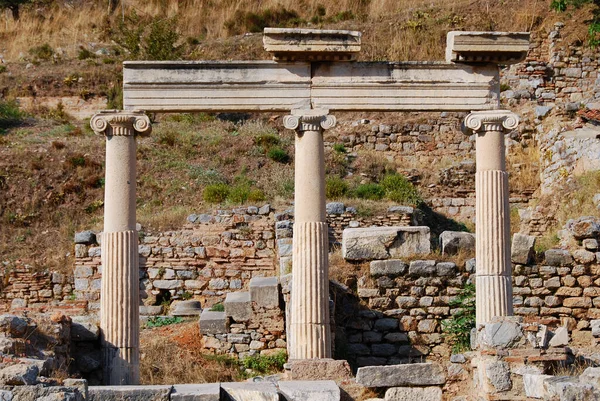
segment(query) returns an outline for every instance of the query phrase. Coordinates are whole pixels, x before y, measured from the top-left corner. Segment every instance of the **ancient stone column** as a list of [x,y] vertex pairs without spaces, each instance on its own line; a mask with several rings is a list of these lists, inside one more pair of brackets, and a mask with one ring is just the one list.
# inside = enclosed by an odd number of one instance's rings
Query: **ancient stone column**
[[106,135],[106,163],[104,217],[104,230],[102,236],[102,262],[101,311],[101,335],[104,385],[129,385],[139,383],[139,273],[138,238],[136,227],[136,134],[150,134],[151,126],[148,117],[141,112],[103,111],[93,117],[90,124],[95,133]]
[[466,117],[464,124],[468,131],[474,132],[477,136],[476,141],[476,323],[480,324],[489,323],[494,316],[509,316],[513,314],[512,295],[512,269],[510,257],[510,221],[508,175],[506,171],[504,134],[516,128],[519,120],[514,113],[503,110],[493,110],[491,111],[473,112]]
[[290,345],[290,359],[331,358],[331,342],[329,300],[328,257],[328,228],[326,220],[323,130],[333,127],[336,122],[335,117],[328,115],[328,110],[295,110],[283,119],[286,128],[296,130],[295,149],[295,196],[292,279],[291,302],[292,308],[289,338]]

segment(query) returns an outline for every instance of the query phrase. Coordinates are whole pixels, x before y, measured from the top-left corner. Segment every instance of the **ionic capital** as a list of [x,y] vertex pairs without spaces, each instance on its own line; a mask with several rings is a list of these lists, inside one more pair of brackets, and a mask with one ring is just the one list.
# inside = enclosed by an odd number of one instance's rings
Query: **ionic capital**
[[89,124],[96,134],[102,134],[108,136],[121,136],[144,135],[149,135],[152,131],[150,120],[142,111],[132,111],[104,110],[94,115]]
[[479,111],[470,113],[465,119],[463,123],[463,131],[468,134],[474,132],[479,134],[492,131],[507,133],[514,129],[518,126],[519,120],[517,115],[507,110],[492,110],[488,111]]
[[298,132],[311,131],[320,131],[323,129],[328,129],[334,127],[336,123],[336,119],[334,115],[329,115],[329,110],[323,109],[311,109],[309,110],[292,110],[292,114],[284,117],[283,121],[285,128],[295,130]]

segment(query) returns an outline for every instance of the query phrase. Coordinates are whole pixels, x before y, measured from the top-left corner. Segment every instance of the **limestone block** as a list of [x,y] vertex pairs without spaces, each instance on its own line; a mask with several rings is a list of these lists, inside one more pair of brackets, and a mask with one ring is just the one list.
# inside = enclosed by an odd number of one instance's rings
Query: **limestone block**
[[578,249],[573,252],[573,257],[577,263],[586,264],[587,264],[591,263],[595,261],[595,253],[593,252],[582,249]]
[[408,265],[404,262],[400,260],[390,259],[392,260],[374,261],[370,262],[370,272],[371,276],[376,277],[384,276],[395,277],[402,275],[407,271]]
[[525,394],[528,397],[539,399],[545,399],[548,395],[544,383],[545,379],[553,377],[549,375],[535,374],[524,374],[523,379]]
[[277,389],[273,383],[269,382],[237,382],[233,383],[221,383],[221,387],[225,395],[225,400],[230,401],[246,401],[250,400],[263,401],[279,401],[279,395]]
[[[293,380],[339,380],[350,379],[353,377],[351,369],[347,361],[343,360],[323,359],[312,359],[310,360],[297,360],[291,361],[291,367],[290,378]],[[371,354],[367,347],[362,344],[350,344],[353,345],[359,345],[367,348],[367,354]]]
[[366,387],[389,387],[412,386],[428,386],[443,385],[446,380],[444,370],[440,365],[433,363],[410,363],[412,364],[381,366],[368,366],[359,368],[357,372],[356,378],[356,382]]
[[342,238],[342,254],[345,259],[350,260],[368,260],[398,258],[430,253],[430,231],[428,227],[419,226],[413,227],[381,227],[359,228],[348,228],[343,231]]
[[440,262],[436,264],[436,274],[441,277],[448,276],[454,276],[456,273],[456,264],[452,262]]
[[456,254],[461,251],[468,252],[475,252],[475,235],[471,233],[455,231],[445,231],[441,233],[439,238],[440,246],[443,255],[452,255]]
[[442,391],[440,387],[425,387],[421,388],[401,387],[394,387],[387,390],[385,394],[385,401],[442,401]]
[[554,335],[550,340],[549,342],[549,346],[552,347],[562,347],[567,346],[569,342],[569,338],[568,329],[565,327],[560,327],[555,330]]
[[169,290],[181,288],[183,283],[181,280],[156,280],[152,283],[155,288],[160,289],[165,289]]
[[162,314],[162,306],[160,305],[140,305],[139,310],[139,314],[142,316],[157,316],[161,314]]
[[88,253],[87,246],[83,244],[76,244],[75,247],[75,257],[78,258],[82,258],[87,257],[87,251]]
[[239,322],[244,322],[249,320],[252,316],[252,311],[251,296],[249,292],[238,292],[234,293],[228,293],[224,302],[225,312],[227,317],[231,317],[234,321]]
[[342,215],[345,211],[345,207],[344,203],[340,202],[331,202],[326,204],[326,213],[329,214]]
[[170,396],[171,401],[220,401],[220,383],[208,383],[206,384],[178,384],[174,385]]
[[0,369],[0,384],[5,385],[13,386],[32,385],[36,384],[39,373],[39,369],[36,365],[26,364],[14,364]]
[[132,401],[169,401],[169,395],[173,387],[169,385],[143,385],[145,386],[134,385],[122,386],[91,386],[87,389],[89,395],[87,401],[125,400]]
[[579,218],[567,221],[566,228],[571,235],[576,239],[581,240],[588,238],[594,238],[600,235],[600,218],[592,216],[584,216]]
[[568,266],[573,263],[573,259],[569,251],[561,249],[549,249],[544,253],[545,259],[547,264],[551,266]]
[[595,337],[600,337],[600,320],[596,319],[590,321],[591,331],[592,329],[592,335]]
[[492,63],[511,64],[520,62],[526,57],[529,49],[530,32],[480,32],[458,31],[452,31],[447,33],[446,62],[461,62],[470,63],[474,62],[481,63]]
[[228,320],[225,312],[210,311],[206,309],[201,312],[199,323],[200,331],[201,334],[220,334],[227,333],[228,329]]
[[483,368],[487,380],[490,385],[498,392],[508,391],[512,388],[512,384],[510,370],[508,363],[498,360],[485,360],[480,368]]
[[436,272],[436,262],[433,260],[415,260],[410,262],[409,271],[409,275],[417,277],[421,277],[434,275]]
[[266,308],[277,308],[279,305],[279,283],[277,277],[255,277],[250,280],[249,289],[250,287],[250,300],[259,307]]
[[598,367],[587,367],[580,376],[580,382],[584,383],[588,383],[594,385],[596,388],[600,389],[600,368]]
[[523,343],[525,338],[523,332],[519,323],[508,320],[502,320],[504,321],[489,323],[485,324],[484,328],[479,333],[478,338],[478,342],[480,346],[492,348],[511,348]]
[[536,240],[535,236],[523,235],[524,234],[515,233],[513,236],[511,248],[511,259],[513,263],[524,264],[529,264],[532,260],[535,253],[534,249]]
[[200,301],[194,300],[177,300],[172,302],[169,309],[169,313],[173,316],[197,316],[201,314],[202,310]]
[[287,401],[340,401],[340,389],[334,381],[330,380],[321,380],[319,381],[282,381],[278,382],[279,389],[281,393]]
[[388,209],[388,213],[393,214],[407,214],[411,215],[414,214],[414,208],[409,206],[390,206]]
[[71,330],[71,338],[76,341],[96,341],[99,337],[100,333],[100,329],[97,321],[93,317],[88,315],[89,316],[76,316],[72,317]]
[[76,388],[83,397],[85,399],[89,398],[88,397],[88,385],[87,380],[83,379],[80,379],[68,378],[63,381],[63,385],[66,387],[72,387]]
[[89,230],[81,232],[75,233],[74,240],[75,244],[82,244],[89,245],[96,244],[96,235],[93,231]]
[[0,391],[0,401],[39,401],[43,400],[62,401],[80,401],[89,400],[88,398],[84,398],[84,396],[77,388],[62,386],[49,386],[38,385],[34,386],[22,386],[14,387],[11,392],[5,391],[4,390]]

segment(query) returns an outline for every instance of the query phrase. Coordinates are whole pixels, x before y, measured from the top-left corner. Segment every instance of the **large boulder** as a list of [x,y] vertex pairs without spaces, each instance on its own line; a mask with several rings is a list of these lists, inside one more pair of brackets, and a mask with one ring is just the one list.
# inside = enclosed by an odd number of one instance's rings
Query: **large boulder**
[[572,219],[567,221],[566,228],[573,237],[578,240],[582,240],[588,238],[594,238],[600,236],[600,218],[592,216],[584,216],[576,219]]
[[358,261],[363,260],[377,260],[395,258],[402,258],[411,257],[417,255],[425,255],[430,253],[430,231],[429,227],[421,226],[389,227],[348,228],[343,231],[342,240],[342,254],[345,259]]
[[443,255],[451,255],[459,253],[460,251],[471,252],[475,252],[475,235],[471,233],[466,232],[452,231],[445,231],[441,233],[439,239],[440,243],[440,247]]

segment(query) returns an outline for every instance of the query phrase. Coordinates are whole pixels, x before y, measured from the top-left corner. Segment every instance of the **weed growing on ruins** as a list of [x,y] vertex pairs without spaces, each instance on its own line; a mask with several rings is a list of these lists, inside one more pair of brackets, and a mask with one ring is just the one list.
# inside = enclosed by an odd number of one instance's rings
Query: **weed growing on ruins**
[[408,204],[417,206],[423,202],[423,200],[414,186],[406,177],[398,174],[390,174],[385,176],[381,182],[381,184],[386,191],[386,196],[391,200],[402,205]]
[[230,189],[228,185],[221,183],[217,183],[219,184],[214,184],[206,186],[203,193],[203,199],[210,203],[221,203],[226,200],[230,193]]
[[241,360],[240,364],[243,368],[251,371],[250,376],[254,376],[264,374],[270,374],[282,371],[283,370],[283,366],[287,361],[287,355],[284,351],[271,355],[263,355],[259,354],[247,357]]
[[332,200],[340,199],[346,196],[349,191],[349,186],[347,182],[340,178],[333,176],[335,177],[330,177],[326,179],[326,185],[325,190],[326,198]]
[[160,327],[175,324],[182,323],[183,319],[179,316],[169,317],[153,316],[148,319],[146,326],[148,328]]
[[39,46],[33,47],[28,50],[28,52],[33,58],[34,56],[34,60],[38,60],[47,61],[51,59],[54,54],[54,51],[51,46],[47,43],[46,43]]
[[273,147],[267,151],[267,157],[272,160],[284,164],[289,163],[290,159],[291,159],[287,152],[283,149],[277,146]]
[[362,184],[358,185],[354,191],[356,197],[363,199],[374,200],[380,200],[384,197],[386,192],[384,187],[378,184],[372,183]]
[[223,312],[224,312],[224,305],[221,303],[215,303],[210,309],[210,311]]
[[3,129],[19,124],[23,118],[23,114],[20,110],[17,102],[13,100],[4,101],[0,100],[0,132],[1,134]]
[[455,299],[449,302],[450,308],[457,308],[457,311],[448,319],[442,322],[442,329],[446,338],[452,346],[453,353],[458,353],[470,350],[470,332],[475,326],[475,284],[466,284]]

